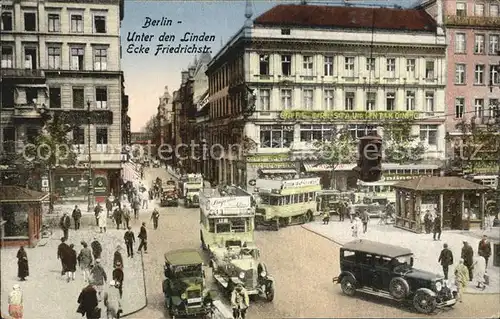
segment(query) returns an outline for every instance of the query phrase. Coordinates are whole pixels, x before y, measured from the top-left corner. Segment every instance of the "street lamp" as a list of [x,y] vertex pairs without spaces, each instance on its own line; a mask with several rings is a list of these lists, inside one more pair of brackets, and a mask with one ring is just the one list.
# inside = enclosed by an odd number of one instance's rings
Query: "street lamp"
[[91,146],[91,136],[90,132],[91,128],[91,112],[90,107],[91,103],[89,99],[87,102],[87,126],[88,130],[87,134],[88,152],[88,205],[87,209],[89,213],[93,211],[93,189],[92,180],[93,182],[92,173],[92,167]]

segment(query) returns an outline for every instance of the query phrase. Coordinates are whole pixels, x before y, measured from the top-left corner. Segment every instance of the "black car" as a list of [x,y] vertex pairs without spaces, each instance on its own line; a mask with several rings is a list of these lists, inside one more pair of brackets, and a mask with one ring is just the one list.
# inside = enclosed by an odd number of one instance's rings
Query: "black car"
[[334,283],[340,283],[342,291],[347,295],[352,296],[359,291],[399,301],[411,301],[418,312],[425,313],[431,313],[437,308],[452,306],[456,303],[455,294],[447,287],[443,276],[413,268],[413,255],[410,249],[362,239],[347,243],[340,250],[340,266],[341,272],[339,276],[333,279]]

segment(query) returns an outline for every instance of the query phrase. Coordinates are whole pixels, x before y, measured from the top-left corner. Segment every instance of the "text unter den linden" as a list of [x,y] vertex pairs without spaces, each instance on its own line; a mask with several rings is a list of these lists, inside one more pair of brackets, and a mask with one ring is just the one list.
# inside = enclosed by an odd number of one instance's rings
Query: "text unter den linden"
[[[215,35],[204,32],[198,33],[189,32],[184,32],[180,35],[170,34],[164,31],[160,34],[149,33],[141,31],[129,31],[126,38],[128,44],[126,51],[129,54],[149,54],[154,53],[155,56],[162,54],[189,54],[212,53],[212,44],[215,40]],[[149,17],[145,17],[142,29],[146,29],[156,27],[169,27],[173,25],[174,21],[165,17],[158,19],[153,19]],[[156,47],[151,46],[151,42],[156,42]],[[182,24],[182,21],[176,21],[177,24]]]

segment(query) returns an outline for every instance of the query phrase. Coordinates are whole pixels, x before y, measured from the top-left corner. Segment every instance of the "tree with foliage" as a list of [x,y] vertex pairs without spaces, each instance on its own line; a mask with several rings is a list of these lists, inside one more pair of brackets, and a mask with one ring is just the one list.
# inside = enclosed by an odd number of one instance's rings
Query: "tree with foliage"
[[384,161],[386,162],[399,164],[416,162],[422,160],[428,146],[422,141],[421,141],[419,136],[412,135],[411,128],[412,130],[412,121],[408,120],[387,123],[383,125],[383,132],[384,136],[383,141]]
[[335,176],[335,169],[341,164],[346,164],[355,162],[357,158],[356,149],[356,143],[347,130],[332,134],[331,140],[321,140],[317,141],[313,144],[316,149],[315,154],[315,158],[319,165],[328,165],[330,168],[330,182],[333,184]]
[[53,179],[53,173],[55,168],[60,166],[65,167],[74,167],[78,161],[77,155],[73,148],[73,140],[68,137],[68,133],[74,129],[74,127],[65,123],[62,118],[55,115],[52,119],[47,121],[42,129],[41,133],[36,139],[34,143],[30,145],[25,145],[24,151],[20,154],[23,166],[30,170],[37,170],[48,175],[50,199],[50,210],[53,211],[54,194],[52,193],[54,184]]
[[[446,139],[451,145],[452,151],[447,163],[450,170],[459,172],[466,177],[471,177],[477,174],[484,173],[486,170],[496,174],[498,169],[497,167],[500,156],[500,138],[498,126],[493,120],[489,121],[485,121],[488,117],[480,118],[473,116],[470,121],[462,120],[456,124],[456,128],[459,134],[455,135],[447,134]],[[487,202],[487,208],[495,213],[497,220],[500,207],[499,202],[500,192],[497,188],[497,193],[491,192],[492,197]]]

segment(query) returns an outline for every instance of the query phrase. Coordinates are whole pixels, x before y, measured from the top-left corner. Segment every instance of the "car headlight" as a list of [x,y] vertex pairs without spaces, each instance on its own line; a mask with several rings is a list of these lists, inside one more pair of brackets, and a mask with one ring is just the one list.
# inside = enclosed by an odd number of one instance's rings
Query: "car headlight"
[[240,272],[239,274],[239,278],[242,279],[246,278],[245,277],[245,273],[244,272]]
[[185,300],[186,298],[187,300],[187,295],[188,294],[185,293],[181,294],[181,299]]
[[262,276],[260,277],[266,277],[267,274],[266,271],[262,271],[260,275]]
[[435,285],[436,291],[439,291],[437,292],[441,291],[442,287],[442,283],[440,282],[436,282]]

